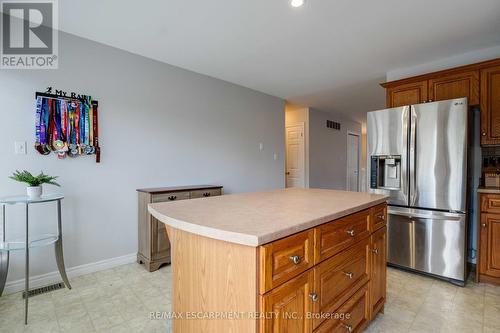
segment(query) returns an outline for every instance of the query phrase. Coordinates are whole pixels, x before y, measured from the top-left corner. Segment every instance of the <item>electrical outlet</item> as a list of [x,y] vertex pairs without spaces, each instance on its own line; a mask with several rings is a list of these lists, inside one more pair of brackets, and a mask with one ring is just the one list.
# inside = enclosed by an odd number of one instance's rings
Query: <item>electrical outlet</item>
[[278,159],[278,154],[276,153],[274,153],[273,157],[275,161]]
[[259,149],[261,152],[264,148],[264,147],[263,143],[260,143],[259,145]]
[[16,141],[15,144],[15,154],[18,155],[23,155],[27,154],[26,143],[26,141]]

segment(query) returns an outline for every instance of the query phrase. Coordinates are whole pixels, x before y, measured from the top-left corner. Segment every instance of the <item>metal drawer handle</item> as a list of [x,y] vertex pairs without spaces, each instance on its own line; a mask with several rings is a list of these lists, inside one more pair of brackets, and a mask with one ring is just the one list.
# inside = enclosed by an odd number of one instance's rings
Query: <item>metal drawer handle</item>
[[353,329],[352,325],[348,324],[342,324],[342,325],[348,332],[352,332],[353,330]]
[[309,296],[313,302],[319,301],[318,300],[319,298],[317,294],[315,293],[310,293]]
[[375,254],[378,255],[379,251],[376,247],[375,249],[370,250]]
[[347,229],[347,234],[348,234],[352,237],[354,237],[355,233],[353,229],[349,229],[348,231]]
[[167,198],[169,199],[167,200],[171,200],[172,201],[177,199],[177,196],[171,196]]
[[291,256],[289,257],[292,262],[297,265],[298,264],[301,262],[301,257],[297,255],[293,255],[295,256]]
[[204,193],[203,194],[204,197],[208,197],[212,194],[210,192],[206,192]]
[[354,275],[352,272],[342,272],[350,279],[352,279]]
[[385,216],[382,214],[381,214],[377,216],[378,219],[385,220]]

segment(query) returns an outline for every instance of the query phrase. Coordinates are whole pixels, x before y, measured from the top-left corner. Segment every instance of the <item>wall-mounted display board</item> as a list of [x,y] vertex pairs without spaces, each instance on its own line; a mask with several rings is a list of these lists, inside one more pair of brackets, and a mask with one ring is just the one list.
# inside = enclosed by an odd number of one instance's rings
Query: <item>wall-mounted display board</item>
[[35,148],[41,155],[47,155],[53,152],[61,159],[68,157],[75,157],[83,155],[95,155],[97,164],[100,162],[100,152],[98,133],[98,102],[87,95],[81,95],[74,93],[69,94],[60,90],[56,90],[53,94],[51,86],[44,92],[36,92],[36,107],[35,128],[36,137]]

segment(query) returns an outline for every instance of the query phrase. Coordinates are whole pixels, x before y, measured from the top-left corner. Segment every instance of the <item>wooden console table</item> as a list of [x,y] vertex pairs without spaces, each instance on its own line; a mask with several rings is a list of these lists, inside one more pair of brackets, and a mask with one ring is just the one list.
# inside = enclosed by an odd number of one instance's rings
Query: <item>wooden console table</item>
[[149,214],[147,207],[149,203],[153,203],[191,199],[215,196],[221,195],[223,187],[211,185],[197,185],[193,186],[169,187],[137,189],[138,193],[138,245],[137,262],[145,265],[146,269],[151,272],[158,270],[161,265],[170,263],[170,243],[165,230],[165,225]]

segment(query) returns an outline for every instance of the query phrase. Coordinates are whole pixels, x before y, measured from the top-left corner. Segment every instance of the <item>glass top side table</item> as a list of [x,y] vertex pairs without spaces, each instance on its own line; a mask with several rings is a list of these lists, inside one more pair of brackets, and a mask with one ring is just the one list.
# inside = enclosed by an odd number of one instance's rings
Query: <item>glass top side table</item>
[[[24,196],[17,196],[0,198],[0,204],[2,207],[2,236],[0,240],[0,296],[2,295],[6,281],[8,271],[9,255],[10,251],[25,251],[25,323],[27,325],[28,312],[29,278],[29,253],[30,249],[54,244],[57,267],[66,287],[72,289],[65,270],[63,254],[62,233],[61,202],[65,195],[60,194],[48,194],[35,199]],[[36,204],[53,202],[57,202],[57,207],[58,229],[57,234],[45,234],[29,237],[29,205]],[[8,241],[6,238],[6,206],[20,204],[25,205],[25,239]]]

